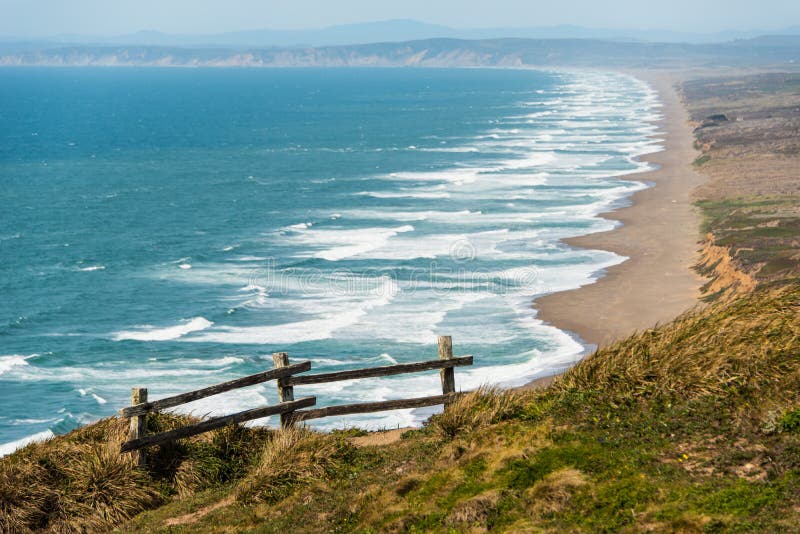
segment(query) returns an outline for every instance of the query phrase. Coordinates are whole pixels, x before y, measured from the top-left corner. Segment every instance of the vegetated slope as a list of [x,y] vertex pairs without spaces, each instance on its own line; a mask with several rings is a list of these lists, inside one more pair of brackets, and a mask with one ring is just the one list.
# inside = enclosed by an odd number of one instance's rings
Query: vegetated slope
[[[276,431],[230,428],[152,450],[147,471],[138,473],[128,458],[114,454],[124,435],[124,421],[107,420],[45,443],[32,445],[0,461],[0,530],[97,531],[119,524],[124,532],[280,532],[302,525],[306,532],[458,531],[642,531],[798,531],[800,507],[800,282],[766,286],[735,300],[720,301],[604,349],[582,362],[549,389],[527,392],[483,390],[465,395],[422,429],[406,432],[399,441],[382,446],[355,446],[351,437],[357,431],[323,434],[302,430]],[[176,425],[176,417],[160,416],[150,420],[152,430]],[[125,518],[151,508],[128,523]]]
[[709,285],[709,294],[713,297],[732,285],[749,289],[754,283],[775,280],[800,274],[800,73],[770,73],[758,75],[715,77],[690,80],[682,83],[682,93],[696,127],[697,145],[703,152],[694,164],[711,179],[695,193],[705,218],[704,229],[708,235],[703,271],[716,276]]

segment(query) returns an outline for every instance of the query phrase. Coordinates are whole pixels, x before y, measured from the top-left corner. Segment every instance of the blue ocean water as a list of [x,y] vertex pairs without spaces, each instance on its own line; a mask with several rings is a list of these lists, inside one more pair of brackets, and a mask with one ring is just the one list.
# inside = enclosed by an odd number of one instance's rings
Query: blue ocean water
[[[0,69],[0,445],[61,432],[108,415],[127,404],[131,386],[147,386],[152,399],[270,368],[273,351],[287,351],[294,360],[310,359],[316,372],[436,358],[436,334],[452,334],[456,354],[474,354],[476,367],[456,373],[458,387],[466,389],[484,383],[519,383],[570,365],[583,351],[579,341],[537,320],[530,301],[538,295],[588,284],[605,268],[625,259],[608,252],[570,249],[558,240],[614,227],[597,214],[621,205],[643,183],[619,178],[648,168],[635,157],[660,149],[656,136],[657,96],[646,84],[623,74],[518,70],[331,69],[263,70],[207,69],[63,69]],[[438,373],[304,388],[295,394],[316,394],[324,404],[436,394]],[[203,400],[185,407],[196,414],[227,413],[277,401],[273,383]],[[361,425],[375,428],[418,423],[426,412],[405,411],[321,421],[322,426]]]

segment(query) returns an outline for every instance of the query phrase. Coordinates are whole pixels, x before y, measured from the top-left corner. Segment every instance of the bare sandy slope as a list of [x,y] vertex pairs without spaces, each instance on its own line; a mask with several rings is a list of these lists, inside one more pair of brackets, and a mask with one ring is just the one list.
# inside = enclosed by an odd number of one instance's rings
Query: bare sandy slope
[[634,194],[632,206],[608,213],[604,217],[621,221],[624,226],[614,230],[566,240],[572,246],[608,250],[630,258],[623,263],[610,269],[598,282],[575,290],[548,295],[537,300],[535,305],[542,320],[579,335],[586,343],[603,345],[659,323],[666,322],[698,303],[702,279],[690,269],[697,260],[699,233],[699,219],[691,200],[691,191],[705,180],[690,164],[697,156],[687,114],[673,86],[673,80],[668,74],[636,73],[637,77],[647,80],[660,94],[665,118],[660,125],[666,135],[664,151],[642,158],[661,167],[657,170],[631,178],[653,182],[655,186]]

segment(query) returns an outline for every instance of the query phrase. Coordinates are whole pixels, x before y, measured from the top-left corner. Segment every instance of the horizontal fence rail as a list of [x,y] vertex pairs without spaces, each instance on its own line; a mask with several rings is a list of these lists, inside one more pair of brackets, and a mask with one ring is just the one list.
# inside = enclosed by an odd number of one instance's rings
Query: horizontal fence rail
[[[130,418],[129,440],[122,444],[120,452],[132,452],[140,466],[145,464],[144,448],[192,436],[229,425],[236,424],[273,415],[280,415],[282,427],[308,420],[326,417],[424,407],[451,403],[456,397],[454,367],[473,365],[473,356],[453,357],[451,336],[440,336],[438,340],[438,360],[427,361],[317,374],[301,375],[311,369],[311,364],[308,360],[290,365],[288,352],[273,353],[273,369],[189,392],[148,402],[146,388],[132,388],[131,406],[119,410],[120,416]],[[432,370],[440,371],[442,395],[311,408],[316,405],[316,397],[310,396],[294,400],[294,387],[349,380],[381,377]],[[266,382],[276,380],[279,403],[209,419],[157,434],[146,435],[146,419],[149,414],[236,389]]]
[[[473,365],[473,356],[453,357],[452,348],[452,338],[448,336],[438,336],[438,360],[352,370],[312,375],[291,376],[277,380],[279,397],[283,401],[293,399],[294,386],[318,384],[339,381],[369,378],[439,369],[442,388],[442,395],[417,398],[350,404],[284,413],[281,417],[281,426],[287,426],[299,421],[342,415],[377,412],[398,409],[417,408],[450,403],[456,396],[454,367]],[[273,355],[276,367],[289,365],[288,353],[277,353]]]
[[280,380],[293,374],[311,370],[311,362],[306,361],[274,369],[181,394],[154,401],[147,402],[147,388],[133,388],[130,407],[119,410],[121,416],[130,418],[129,440],[121,445],[120,452],[132,452],[137,465],[142,466],[146,463],[144,448],[206,432],[221,427],[278,414],[290,413],[299,408],[305,408],[315,405],[316,397],[310,397],[291,402],[282,402],[276,405],[261,407],[210,419],[168,431],[148,436],[146,430],[146,418],[148,413],[155,412],[236,389],[254,385],[272,380]]
[[454,393],[449,394],[417,398],[352,404],[332,406],[323,408],[307,410],[299,410],[294,412],[290,417],[293,422],[333,416],[377,412],[399,409],[416,408],[445,404],[452,400],[458,394]]
[[306,361],[283,368],[275,369],[222,383],[198,390],[181,394],[151,402],[147,402],[124,408],[118,411],[122,417],[129,417],[146,414],[151,411],[158,411],[180,405],[228,391],[288,376],[292,374],[311,370],[311,362]]
[[131,451],[175,440],[192,436],[229,425],[283,413],[311,406],[316,403],[316,397],[307,397],[298,400],[244,411],[229,415],[210,419],[194,424],[160,433],[142,437],[125,442],[121,447],[121,452]]
[[473,365],[473,356],[464,356],[447,360],[435,360],[416,363],[402,364],[344,371],[292,377],[287,378],[284,383],[291,386],[316,384],[374,377],[380,377],[424,371],[428,370]]

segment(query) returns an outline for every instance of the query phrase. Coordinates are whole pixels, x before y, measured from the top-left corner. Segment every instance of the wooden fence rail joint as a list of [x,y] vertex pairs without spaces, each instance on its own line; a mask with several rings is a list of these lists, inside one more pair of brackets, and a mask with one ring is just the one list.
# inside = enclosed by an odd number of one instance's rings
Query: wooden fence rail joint
[[306,397],[293,401],[244,411],[233,414],[205,420],[201,422],[160,433],[129,440],[121,445],[121,452],[127,452],[175,440],[192,436],[222,427],[268,416],[290,412],[298,409],[315,405],[317,397]]
[[180,405],[228,391],[261,383],[275,379],[279,379],[293,374],[307,371],[311,369],[311,361],[304,361],[279,369],[273,369],[260,373],[221,383],[197,390],[150,402],[139,403],[119,410],[119,414],[123,417],[131,417],[145,414],[152,411],[158,411]]
[[458,366],[467,366],[473,364],[473,356],[465,356],[445,360],[435,360],[420,362],[342,371],[327,373],[288,377],[283,380],[284,384],[292,386],[318,384],[332,382],[365,378],[379,377],[418,372],[429,370],[450,368]]

